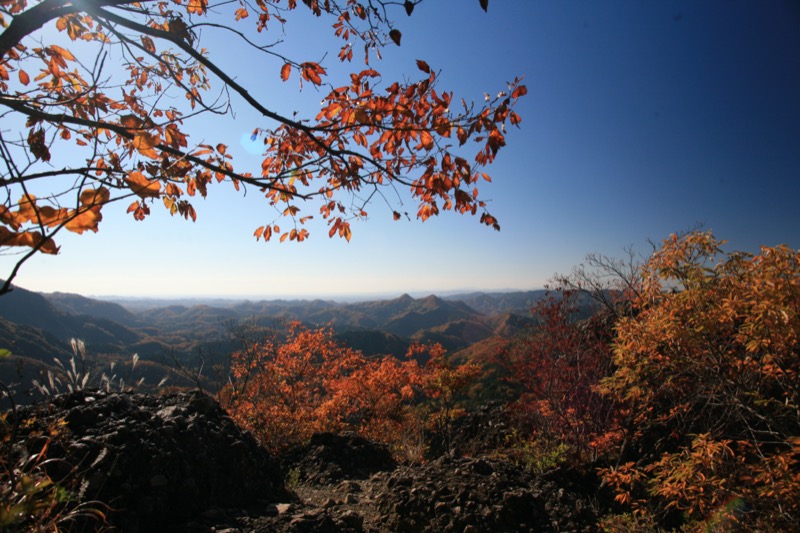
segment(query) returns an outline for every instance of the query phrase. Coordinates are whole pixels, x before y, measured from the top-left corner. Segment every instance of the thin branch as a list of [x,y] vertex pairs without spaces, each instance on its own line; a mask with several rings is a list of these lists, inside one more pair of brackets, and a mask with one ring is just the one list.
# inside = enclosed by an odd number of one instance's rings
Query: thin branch
[[[62,122],[79,125],[94,129],[106,129],[128,140],[132,141],[136,135],[123,126],[100,121],[94,121],[72,116],[47,113],[25,105],[19,101],[0,95],[0,103],[23,114],[33,118],[50,122]],[[277,189],[274,185],[275,180],[269,178],[269,183],[262,179],[239,174],[219,165],[215,165],[195,156],[161,143],[155,146],[160,150],[176,157],[185,159],[196,165],[216,173],[220,173],[231,178],[251,185],[268,189]],[[294,194],[292,195],[302,199],[309,199],[318,194]],[[283,188],[279,188],[281,192],[286,192]]]
[[393,172],[369,156],[348,150],[336,150],[318,138],[314,133],[314,129],[300,122],[289,119],[266,108],[246,90],[214,63],[198,52],[191,46],[177,35],[166,31],[154,28],[132,21],[103,9],[98,9],[95,11],[87,10],[90,14],[96,13],[109,20],[140,33],[172,42],[188,55],[207,68],[216,75],[255,110],[264,116],[303,133],[324,151],[346,163],[346,155],[353,155],[362,158],[392,178],[396,178]]

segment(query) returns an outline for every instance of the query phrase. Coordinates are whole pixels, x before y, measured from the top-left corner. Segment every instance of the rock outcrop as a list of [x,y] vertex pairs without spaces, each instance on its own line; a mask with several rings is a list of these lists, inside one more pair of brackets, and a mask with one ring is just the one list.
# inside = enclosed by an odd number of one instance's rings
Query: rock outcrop
[[[537,476],[489,451],[503,440],[504,423],[496,405],[481,409],[457,427],[452,436],[450,452],[422,464],[397,464],[387,448],[356,435],[317,434],[307,443],[275,459],[237,427],[213,399],[199,392],[179,393],[162,396],[80,391],[16,410],[7,420],[14,428],[13,454],[38,453],[46,441],[49,477],[86,501],[103,502],[112,530],[130,532],[324,533],[437,532],[471,533],[489,531],[594,531],[597,518],[596,480],[574,472],[557,471]],[[89,531],[96,523],[76,524],[76,530]]]
[[54,397],[47,402],[18,409],[16,424],[30,453],[38,453],[46,437],[37,435],[51,433],[53,428],[61,428],[47,449],[48,465],[50,476],[79,494],[81,499],[101,502],[107,506],[110,524],[124,532],[169,531],[215,508],[265,506],[270,502],[285,501],[290,497],[284,487],[278,463],[247,433],[242,432],[213,399],[199,392],[180,393],[163,396],[108,393],[100,391],[82,391]]

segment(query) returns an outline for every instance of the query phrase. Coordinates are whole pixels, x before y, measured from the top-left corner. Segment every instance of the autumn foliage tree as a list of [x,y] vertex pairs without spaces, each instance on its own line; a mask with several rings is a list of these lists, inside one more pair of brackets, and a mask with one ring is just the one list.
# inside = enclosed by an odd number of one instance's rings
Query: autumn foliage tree
[[[391,17],[412,15],[423,0],[241,0],[214,3],[207,0],[1,0],[0,11],[0,117],[0,158],[2,162],[0,212],[0,250],[21,250],[21,258],[6,279],[4,292],[24,261],[36,253],[57,254],[56,234],[63,230],[78,233],[98,231],[107,204],[120,203],[135,220],[145,219],[155,207],[164,207],[170,214],[194,220],[196,199],[208,195],[217,184],[256,190],[273,209],[261,226],[252,229],[257,240],[303,241],[309,236],[308,221],[318,216],[330,235],[351,239],[351,221],[366,217],[366,206],[388,188],[404,188],[418,203],[415,216],[423,220],[446,210],[479,215],[481,223],[500,229],[478,192],[479,183],[490,179],[485,170],[505,144],[506,127],[521,122],[512,107],[527,90],[518,80],[478,105],[457,99],[453,92],[438,86],[437,66],[419,60],[404,81],[385,80],[374,67],[382,47],[400,45],[402,34]],[[342,40],[337,59],[346,63],[364,61],[344,80],[329,77],[330,66],[281,47],[283,34],[290,31],[299,9],[330,20],[333,35]],[[191,128],[201,116],[231,114],[232,97],[247,109],[237,111],[265,124],[254,129],[253,138],[263,141],[263,158],[258,169],[241,168],[232,157],[226,139],[208,139]],[[322,93],[321,110],[313,117],[273,108],[237,81],[236,68],[257,69],[283,82],[292,80]],[[203,46],[212,36],[260,52],[261,61],[232,68],[214,61]],[[386,212],[397,220],[403,215],[391,206]]]
[[340,346],[323,330],[309,331],[293,323],[288,339],[283,343],[272,335],[231,355],[231,385],[221,393],[221,402],[240,425],[249,429],[269,448],[277,449],[287,444],[302,441],[316,431],[329,430],[341,430],[345,425],[346,410],[337,404],[336,392],[340,387],[336,377],[351,374],[364,361],[360,354]]
[[559,290],[538,301],[531,310],[538,323],[506,346],[498,357],[499,364],[507,371],[508,379],[519,391],[519,397],[513,404],[513,409],[525,422],[522,427],[533,427],[533,435],[523,436],[529,440],[529,449],[535,453],[546,454],[561,446],[560,458],[575,464],[592,462],[619,442],[620,434],[616,425],[616,414],[614,402],[595,391],[599,381],[611,374],[611,347],[613,320],[607,309],[586,319],[579,319],[581,293],[568,290]]
[[413,345],[406,359],[400,360],[392,356],[371,358],[338,343],[329,328],[309,329],[293,322],[285,340],[272,336],[233,354],[231,364],[231,383],[220,394],[221,402],[237,423],[251,431],[269,449],[278,451],[303,442],[316,432],[330,431],[334,432],[351,431],[390,445],[400,453],[409,452],[408,447],[419,444],[419,435],[428,429],[441,430],[444,423],[454,417],[457,393],[468,386],[477,369],[472,365],[453,366],[447,362],[446,355],[440,345]]
[[423,418],[424,426],[439,438],[439,448],[448,453],[452,448],[452,432],[454,420],[466,413],[463,405],[467,391],[474,385],[485,371],[481,366],[470,361],[457,364],[451,360],[443,346],[439,344],[413,344],[409,349],[407,356],[426,361],[421,370],[420,378],[423,403],[418,408],[418,412]]
[[628,440],[617,465],[602,472],[607,483],[617,490],[617,501],[637,514],[665,525],[687,524],[705,528],[775,531],[795,530],[800,522],[800,311],[800,253],[783,246],[765,247],[757,254],[723,252],[723,242],[704,232],[692,232],[682,237],[672,236],[643,265],[641,294],[632,302],[633,314],[617,322],[614,352],[615,373],[601,382],[600,391],[625,406]]

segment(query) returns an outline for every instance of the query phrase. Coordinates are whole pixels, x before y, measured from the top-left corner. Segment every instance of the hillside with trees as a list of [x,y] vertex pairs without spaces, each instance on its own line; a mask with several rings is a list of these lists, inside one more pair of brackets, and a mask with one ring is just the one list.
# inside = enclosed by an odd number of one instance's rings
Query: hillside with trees
[[72,354],[70,339],[83,340],[92,368],[105,368],[113,361],[129,361],[134,354],[161,374],[154,382],[160,381],[163,376],[174,376],[185,384],[185,371],[205,372],[205,385],[216,390],[223,374],[227,372],[231,353],[248,343],[273,333],[286,335],[290,323],[298,322],[310,327],[332,327],[338,340],[370,357],[393,355],[401,359],[413,342],[439,342],[454,352],[491,337],[508,338],[532,322],[530,315],[487,316],[477,312],[462,302],[433,296],[415,298],[405,295],[394,299],[346,303],[319,300],[311,301],[219,301],[212,305],[202,303],[159,306],[143,305],[142,301],[129,309],[118,303],[61,293],[41,294],[16,287],[6,295],[0,313],[3,326],[0,342],[18,362],[4,361],[6,382],[20,383],[11,369],[37,361],[36,368],[50,368],[57,357],[65,364]]

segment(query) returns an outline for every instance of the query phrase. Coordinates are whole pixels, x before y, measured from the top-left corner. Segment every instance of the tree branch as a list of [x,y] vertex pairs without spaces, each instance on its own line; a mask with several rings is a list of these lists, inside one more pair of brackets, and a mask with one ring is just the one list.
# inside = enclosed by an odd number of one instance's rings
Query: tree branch
[[[106,129],[130,141],[136,136],[123,126],[104,122],[94,121],[72,116],[47,113],[25,105],[21,101],[0,95],[0,103],[24,115],[41,120],[57,123],[68,123],[83,126],[94,129]],[[234,172],[219,165],[215,165],[195,156],[162,143],[155,146],[160,150],[181,159],[185,159],[194,164],[216,173],[220,173],[233,179],[255,186],[268,189],[278,189],[262,178],[256,178]],[[314,194],[290,193],[295,197],[306,200],[311,198]],[[273,183],[280,180],[280,178],[270,178],[268,181]],[[281,192],[288,192],[281,188]]]
[[20,43],[22,39],[42,27],[50,21],[65,15],[82,12],[86,5],[105,6],[114,6],[135,3],[131,0],[85,0],[81,3],[70,0],[46,0],[15,16],[4,32],[0,36],[0,59],[4,58],[12,49]]
[[87,10],[89,14],[95,14],[119,25],[146,35],[166,40],[177,46],[184,52],[218,76],[224,84],[228,86],[241,97],[254,109],[265,117],[302,132],[325,152],[347,164],[345,156],[350,155],[361,157],[393,179],[397,178],[392,171],[367,155],[347,150],[336,150],[317,137],[313,128],[296,121],[289,119],[266,108],[244,88],[214,63],[198,52],[178,35],[141,24],[103,9]]

